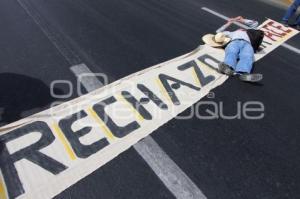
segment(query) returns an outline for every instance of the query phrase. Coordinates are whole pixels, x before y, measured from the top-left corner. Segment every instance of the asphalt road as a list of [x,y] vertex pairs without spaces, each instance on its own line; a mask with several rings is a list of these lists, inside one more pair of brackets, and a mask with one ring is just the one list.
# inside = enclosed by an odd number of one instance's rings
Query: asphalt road
[[[124,77],[132,73],[191,51],[201,43],[201,36],[209,32],[213,32],[223,24],[223,20],[202,10],[203,5],[227,16],[241,15],[263,21],[266,17],[279,20],[285,10],[254,0],[231,1],[227,0],[187,0],[183,1],[175,0],[125,0],[121,1],[113,0],[1,0],[0,5],[0,88],[1,92],[0,103],[1,124],[6,124],[48,108],[52,102],[69,100],[78,96],[74,87],[71,97],[64,99],[57,99],[50,96],[51,83],[55,80],[68,80],[76,85],[76,79],[69,67],[84,62],[94,73],[105,72],[111,81]],[[181,168],[209,199],[230,199],[234,198],[255,199],[293,199],[300,198],[300,124],[299,120],[300,92],[300,59],[299,55],[284,48],[280,47],[256,64],[255,71],[264,74],[264,79],[260,85],[245,84],[233,79],[214,90],[215,95],[213,99],[204,99],[224,104],[224,114],[231,115],[236,113],[238,102],[244,103],[250,100],[263,102],[265,109],[265,117],[260,120],[230,120],[218,119],[206,121],[195,118],[187,120],[173,120],[152,134],[155,140],[177,165]],[[106,165],[60,194],[55,198],[90,198],[129,198],[175,198],[135,150],[130,149]],[[69,88],[64,85],[56,85],[55,92],[59,94],[69,93]],[[300,49],[300,38],[296,36],[287,43]],[[205,106],[199,111],[205,111]]]

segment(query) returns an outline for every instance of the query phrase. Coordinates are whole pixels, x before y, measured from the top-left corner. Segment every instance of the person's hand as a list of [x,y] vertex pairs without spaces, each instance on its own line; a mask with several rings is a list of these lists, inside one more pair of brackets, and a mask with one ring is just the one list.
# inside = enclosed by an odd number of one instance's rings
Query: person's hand
[[239,17],[236,17],[236,21],[239,22],[243,22],[244,20],[245,19],[241,16],[237,16]]
[[235,22],[235,18],[231,18],[227,21],[227,25],[229,25]]
[[228,21],[228,23],[230,23],[234,22],[235,18],[229,18]]
[[243,22],[244,18],[241,16],[237,16],[239,17],[231,18],[230,19],[229,18],[228,23],[240,22]]

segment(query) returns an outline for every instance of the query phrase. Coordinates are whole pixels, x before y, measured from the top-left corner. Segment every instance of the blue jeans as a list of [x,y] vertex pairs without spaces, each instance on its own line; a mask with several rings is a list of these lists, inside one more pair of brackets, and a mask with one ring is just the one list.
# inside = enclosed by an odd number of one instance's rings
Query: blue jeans
[[235,72],[239,73],[240,72],[247,73],[251,73],[252,67],[253,67],[254,57],[254,52],[253,48],[250,43],[244,40],[233,40],[233,41],[229,43],[225,49],[225,58],[224,63],[228,65],[233,68]]
[[[300,5],[300,0],[294,0],[293,4],[289,7],[287,11],[282,20],[284,21],[288,21],[296,12],[298,8]],[[297,20],[297,24],[300,25],[300,16]]]

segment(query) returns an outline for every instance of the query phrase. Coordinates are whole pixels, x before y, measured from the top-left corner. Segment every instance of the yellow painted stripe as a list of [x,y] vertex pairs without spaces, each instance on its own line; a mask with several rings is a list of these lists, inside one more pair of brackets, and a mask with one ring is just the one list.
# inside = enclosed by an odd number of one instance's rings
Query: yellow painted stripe
[[208,68],[212,68],[205,63],[200,61],[201,60],[196,60],[197,63],[201,63],[199,65],[201,64]]
[[137,120],[137,121],[142,122],[144,119],[142,115],[127,101],[124,97],[120,95],[116,95],[116,98],[120,101],[121,101],[129,107],[134,114]]
[[66,150],[71,160],[75,160],[76,158],[76,156],[74,152],[66,138],[63,133],[59,127],[55,122],[53,125],[53,127],[54,131],[58,138],[61,142]]
[[201,86],[201,84],[197,75],[195,68],[194,67],[192,72],[193,78],[197,85]]
[[163,85],[160,79],[157,79],[156,81],[159,87],[161,92],[170,103],[172,102],[172,100],[167,91]]
[[104,122],[104,120],[103,122],[92,108],[88,108],[88,110],[87,110],[91,117],[95,119],[94,120],[98,123],[100,127],[103,131],[108,139],[111,140],[115,139],[115,136],[113,134],[108,128]]
[[[199,63],[199,65],[202,65],[208,68],[212,68],[205,63],[198,60],[197,59],[197,63]],[[220,75],[222,75],[220,73],[216,72],[217,73]]]
[[7,199],[8,198],[6,194],[6,190],[5,185],[2,179],[0,179],[0,199]]

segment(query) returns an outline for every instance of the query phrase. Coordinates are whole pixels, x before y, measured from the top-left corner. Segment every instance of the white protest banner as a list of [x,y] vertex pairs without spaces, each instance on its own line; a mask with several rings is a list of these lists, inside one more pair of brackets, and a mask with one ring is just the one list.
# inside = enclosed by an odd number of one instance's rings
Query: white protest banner
[[[224,83],[228,77],[217,73],[215,69],[224,57],[224,51],[204,45],[192,52],[164,63],[149,68],[129,76],[76,99],[1,128],[0,141],[0,164],[1,168],[0,185],[0,198],[50,198],[55,196],[102,166],[117,156],[198,101],[216,87]],[[286,28],[273,20],[267,20],[261,27],[266,33],[263,48],[256,56],[257,61],[297,33],[294,29]]]
[[258,60],[277,48],[289,39],[299,33],[298,31],[292,28],[286,27],[285,27],[281,24],[273,20],[269,19],[259,26],[259,29],[264,31],[265,32],[265,36],[262,45],[261,44],[262,49],[255,55],[255,59]]

